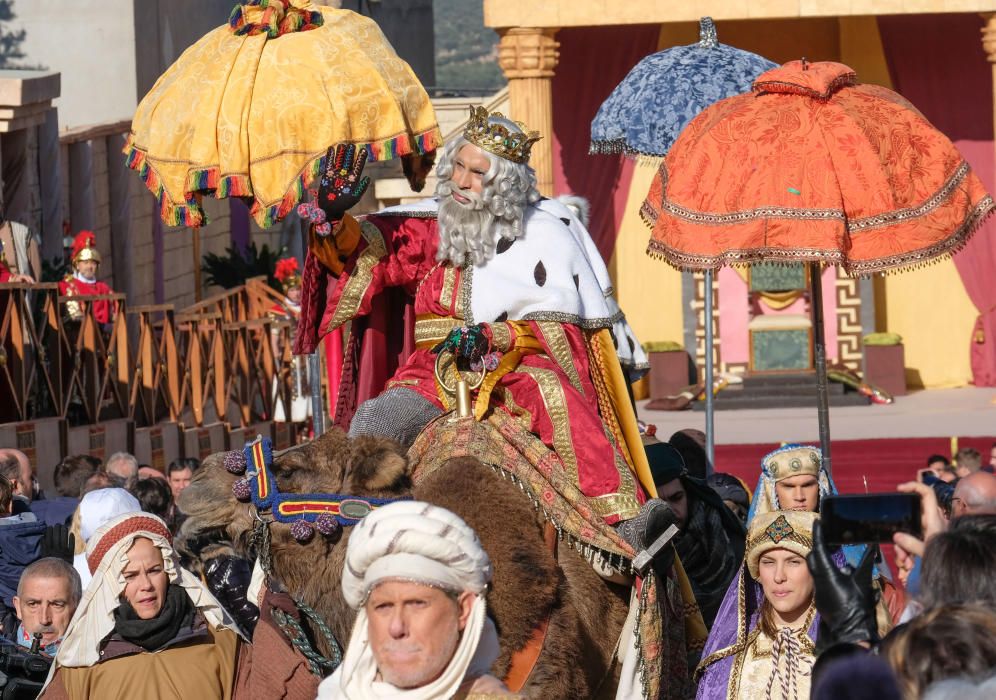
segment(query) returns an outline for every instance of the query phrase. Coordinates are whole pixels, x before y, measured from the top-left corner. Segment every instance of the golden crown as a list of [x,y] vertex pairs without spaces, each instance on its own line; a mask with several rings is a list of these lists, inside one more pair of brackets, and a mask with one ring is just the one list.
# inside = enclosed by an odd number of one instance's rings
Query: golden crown
[[[470,118],[463,135],[466,140],[495,155],[517,163],[524,164],[528,162],[532,145],[543,137],[537,131],[528,131],[524,123],[512,121],[499,112],[489,113],[485,107],[472,107],[470,109]],[[511,130],[508,125],[518,126],[518,131]]]

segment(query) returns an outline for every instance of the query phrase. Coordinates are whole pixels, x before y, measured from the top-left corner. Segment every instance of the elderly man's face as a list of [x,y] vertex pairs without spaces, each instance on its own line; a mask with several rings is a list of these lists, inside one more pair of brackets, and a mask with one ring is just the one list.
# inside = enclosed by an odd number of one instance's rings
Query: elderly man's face
[[42,646],[47,645],[62,638],[75,611],[77,603],[72,600],[72,589],[69,579],[61,576],[52,577],[32,576],[22,583],[21,590],[22,595],[13,598],[16,614],[29,636],[42,632]]
[[464,592],[457,599],[438,589],[415,583],[399,581],[385,581],[374,588],[366,603],[370,644],[382,681],[399,688],[406,689],[422,687],[436,680],[447,667],[453,656],[470,613],[475,597],[473,593]]
[[784,510],[791,510],[817,512],[819,507],[819,487],[817,477],[810,475],[800,475],[776,481],[775,488],[780,508]]
[[452,193],[453,198],[461,204],[467,205],[470,200],[460,191],[469,191],[475,194],[481,194],[483,190],[483,179],[491,165],[491,161],[483,150],[474,144],[466,144],[456,154],[453,160],[453,173],[450,179],[455,187]]

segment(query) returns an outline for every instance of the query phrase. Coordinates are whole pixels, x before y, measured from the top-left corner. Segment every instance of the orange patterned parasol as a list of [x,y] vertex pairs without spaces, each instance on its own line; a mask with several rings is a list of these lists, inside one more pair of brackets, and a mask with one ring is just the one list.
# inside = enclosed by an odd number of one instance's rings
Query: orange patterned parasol
[[[754,81],[753,92],[719,101],[701,112],[680,135],[660,167],[640,213],[653,230],[648,252],[683,270],[706,270],[706,385],[712,387],[712,273],[722,265],[758,262],[809,262],[811,279],[820,279],[820,264],[835,264],[854,275],[914,267],[959,250],[995,205],[954,145],[903,97],[881,86],[859,84],[851,67],[835,62],[808,63],[803,59],[765,72]],[[831,463],[825,340],[823,330],[821,284],[811,288],[819,430],[824,463],[829,471]],[[707,393],[706,428],[709,453],[713,439],[711,394]]]
[[857,83],[854,70],[840,63],[792,61],[759,76],[750,93],[729,98],[707,108],[684,130],[662,164],[640,213],[654,229],[648,251],[683,269],[714,269],[723,265],[761,261],[815,261],[840,265],[852,275],[913,267],[959,249],[995,205],[954,145],[899,94],[880,86]]

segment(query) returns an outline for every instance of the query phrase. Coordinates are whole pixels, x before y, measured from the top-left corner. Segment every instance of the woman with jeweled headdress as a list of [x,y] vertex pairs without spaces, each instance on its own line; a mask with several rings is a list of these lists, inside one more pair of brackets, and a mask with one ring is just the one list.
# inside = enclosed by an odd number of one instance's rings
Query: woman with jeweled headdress
[[697,698],[767,698],[771,700],[804,700],[810,695],[810,673],[815,657],[815,647],[818,619],[813,597],[814,583],[805,559],[813,547],[812,533],[813,523],[818,517],[816,513],[803,511],[771,511],[753,518],[748,535],[745,562],[750,578],[763,593],[755,607],[747,604],[748,589],[744,578],[738,582],[737,635],[728,645],[714,650],[703,659],[695,673],[700,677]]

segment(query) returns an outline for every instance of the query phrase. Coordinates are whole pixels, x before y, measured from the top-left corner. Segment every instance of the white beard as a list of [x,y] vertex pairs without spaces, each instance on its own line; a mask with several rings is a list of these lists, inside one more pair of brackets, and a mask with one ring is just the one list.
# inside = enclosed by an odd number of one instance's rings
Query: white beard
[[480,265],[493,257],[499,236],[495,217],[485,205],[481,195],[471,192],[460,192],[471,201],[465,205],[455,200],[451,194],[454,188],[450,182],[444,180],[437,188],[437,193],[440,197],[437,218],[439,237],[439,245],[436,258],[440,262],[449,262],[458,267],[469,265]]

